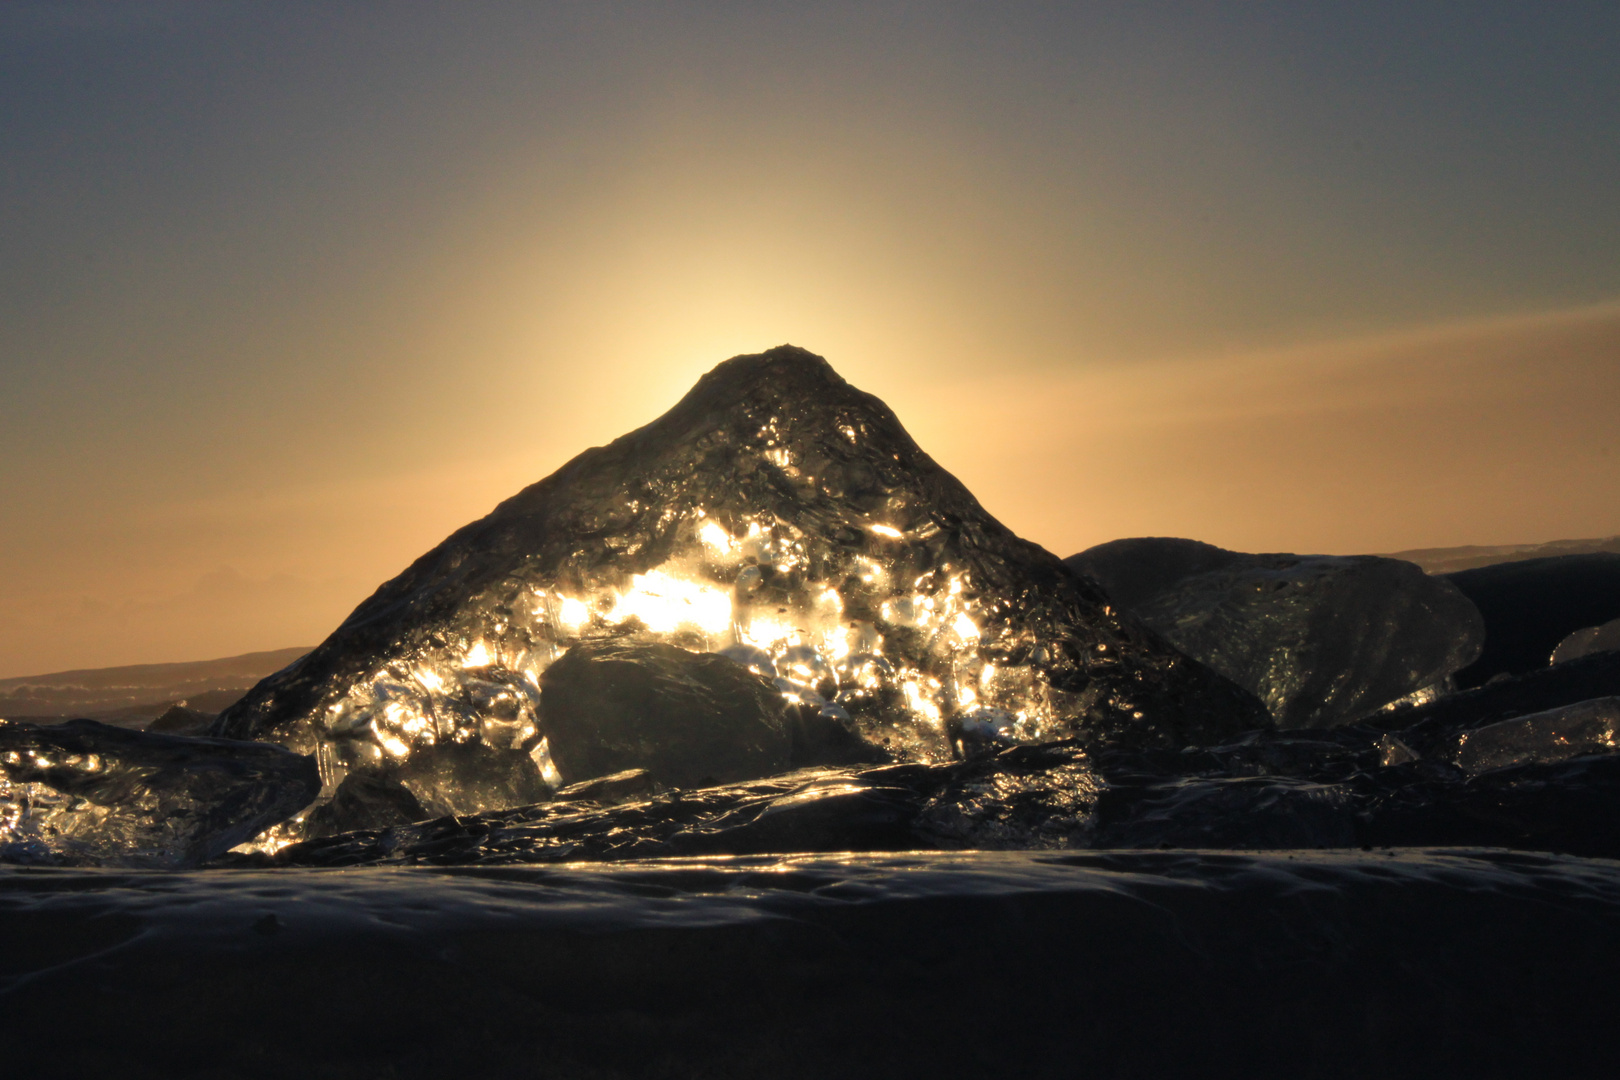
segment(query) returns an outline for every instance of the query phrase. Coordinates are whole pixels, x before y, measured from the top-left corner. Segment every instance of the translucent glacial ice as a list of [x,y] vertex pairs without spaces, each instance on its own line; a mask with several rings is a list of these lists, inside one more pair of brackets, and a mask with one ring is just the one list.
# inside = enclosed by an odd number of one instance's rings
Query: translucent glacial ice
[[1185,539],[1140,538],[1112,541],[1068,558],[1065,565],[1099,582],[1110,597],[1180,649],[1258,695],[1280,728],[1322,727],[1351,721],[1401,701],[1419,702],[1444,688],[1449,677],[1478,658],[1484,639],[1484,623],[1471,602],[1445,578],[1427,576],[1415,564],[1374,556],[1251,555]]
[[[728,655],[768,679],[800,709],[899,759],[943,761],[956,755],[964,731],[1016,742],[1075,736],[1092,743],[1177,746],[1206,742],[1258,724],[1265,716],[1251,695],[1169,647],[1040,548],[1014,536],[916,446],[884,403],[847,385],[820,357],[786,346],[719,365],[663,418],[574,460],[447,539],[367,600],[316,651],[264,681],[218,719],[216,735],[270,739],[317,757],[328,797],[355,772],[402,786],[425,806],[435,799],[452,812],[514,804],[499,778],[530,767],[551,786],[588,778],[562,774],[547,738],[542,682],[546,669],[578,644],[618,637]],[[487,752],[457,780],[426,793],[447,750],[475,745]]]
[[[760,780],[672,791],[661,790],[644,769],[564,787],[546,804],[411,823],[402,820],[283,848],[273,864],[295,866],[547,863],[763,853],[985,848],[1055,849],[1198,848],[1273,849],[1476,845],[1620,857],[1620,754],[1614,740],[1615,699],[1579,702],[1547,713],[1496,721],[1501,685],[1351,724],[1316,730],[1255,729],[1223,742],[1196,748],[1080,746],[1076,740],[1007,746],[980,740],[964,760],[802,769]],[[1614,672],[1593,671],[1583,685],[1611,678]]]
[[314,761],[271,745],[137,732],[86,720],[46,726],[0,721],[0,860],[177,869],[201,865],[305,808],[321,789]]
[[1503,721],[1465,732],[1459,736],[1455,759],[1458,765],[1471,774],[1529,763],[1550,763],[1588,754],[1611,754],[1620,746],[1620,697],[1609,696],[1580,702],[1555,709]]

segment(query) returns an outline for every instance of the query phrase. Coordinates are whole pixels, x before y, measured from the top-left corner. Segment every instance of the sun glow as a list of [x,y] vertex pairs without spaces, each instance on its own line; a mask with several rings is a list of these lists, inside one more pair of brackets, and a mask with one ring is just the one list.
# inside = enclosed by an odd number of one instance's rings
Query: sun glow
[[964,643],[978,642],[980,632],[978,627],[966,613],[959,613],[952,624],[953,629],[960,640]]
[[677,578],[661,569],[633,576],[631,590],[619,596],[608,618],[610,622],[621,623],[636,617],[650,630],[657,633],[667,633],[684,628],[696,628],[710,635],[721,635],[730,628],[732,617],[730,591],[698,581]]
[[562,597],[559,602],[558,609],[558,621],[568,630],[577,631],[589,621],[589,610],[585,603],[575,598],[569,597]]
[[740,631],[740,635],[746,643],[769,651],[776,647],[796,645],[800,643],[800,636],[797,628],[790,624],[771,617],[758,617],[750,620],[747,626]]
[[704,523],[699,530],[699,538],[704,544],[718,553],[728,554],[735,548],[735,543],[726,530],[717,523],[711,520]]

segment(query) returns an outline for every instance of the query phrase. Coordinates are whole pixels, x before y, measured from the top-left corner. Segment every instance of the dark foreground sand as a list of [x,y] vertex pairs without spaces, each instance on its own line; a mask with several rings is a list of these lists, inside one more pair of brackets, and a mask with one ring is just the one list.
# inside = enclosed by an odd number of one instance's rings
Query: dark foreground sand
[[178,874],[15,868],[0,869],[0,1073],[34,1077],[897,1077],[1024,1076],[1470,1077],[1603,1075],[1610,1071],[1613,1019],[1620,1011],[1620,863],[1523,852],[1413,850],[1247,854],[1234,852],[962,853],[697,859],[591,867],[223,871]]

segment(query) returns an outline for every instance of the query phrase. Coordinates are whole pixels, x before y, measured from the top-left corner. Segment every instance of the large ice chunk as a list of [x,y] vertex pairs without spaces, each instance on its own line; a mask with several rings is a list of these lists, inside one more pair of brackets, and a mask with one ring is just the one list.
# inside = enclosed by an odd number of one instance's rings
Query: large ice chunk
[[1254,692],[1266,705],[1279,727],[1323,727],[1356,719],[1444,681],[1478,656],[1485,633],[1481,617],[1468,599],[1444,579],[1427,576],[1414,564],[1388,558],[1244,554],[1181,538],[1144,538],[1114,541],[1070,557],[1065,564],[1099,582],[1105,592],[1180,649]]
[[1024,740],[1075,735],[1090,741],[1174,746],[1209,741],[1265,721],[1252,696],[1171,648],[1040,548],[1013,535],[913,442],[884,403],[846,384],[820,357],[786,346],[720,364],[662,419],[578,458],[453,535],[367,599],[316,651],[261,683],[217,722],[216,734],[270,739],[318,756],[329,793],[354,771],[389,776],[407,761],[432,763],[449,747],[477,743],[526,757],[539,753],[538,692],[543,671],[578,643],[620,637],[730,655],[766,675],[800,706],[847,715],[856,729],[917,734],[890,740],[895,757],[925,756],[956,743],[964,718],[993,716],[1006,738]]
[[0,858],[16,861],[163,868],[190,868],[216,857],[307,806],[321,789],[314,761],[274,745],[136,732],[88,720],[45,726],[0,721]]

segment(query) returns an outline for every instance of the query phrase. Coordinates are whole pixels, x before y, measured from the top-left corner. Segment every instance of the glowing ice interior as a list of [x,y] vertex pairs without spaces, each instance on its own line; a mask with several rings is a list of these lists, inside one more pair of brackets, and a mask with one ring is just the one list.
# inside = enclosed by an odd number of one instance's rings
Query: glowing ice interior
[[161,736],[150,737],[86,721],[40,726],[0,720],[0,847],[0,863],[9,861],[182,868],[210,859],[308,804],[317,789],[308,760],[268,747]]
[[867,523],[864,543],[838,544],[812,538],[786,523],[746,520],[730,527],[700,510],[679,524],[676,556],[639,574],[600,573],[570,586],[513,582],[462,635],[383,666],[326,709],[313,745],[328,792],[353,768],[399,761],[435,743],[478,741],[495,749],[528,751],[550,784],[559,782],[537,724],[541,672],[582,638],[631,632],[726,656],[773,681],[785,697],[841,719],[878,712],[945,733],[948,720],[983,738],[1017,738],[1034,734],[1048,715],[1050,692],[1028,664],[994,664],[981,656],[984,620],[967,577],[947,564],[912,576],[895,573],[905,559],[886,559],[884,550],[917,538],[890,524]]
[[[119,808],[96,805],[81,796],[60,792],[45,784],[34,782],[17,782],[0,775],[0,846],[14,851],[37,848],[38,852],[136,846],[118,827]],[[105,763],[98,754],[51,754],[46,752],[7,751],[4,763],[40,771],[58,768],[93,774],[104,772]],[[160,809],[150,792],[137,789],[138,804],[123,816],[132,816]]]

